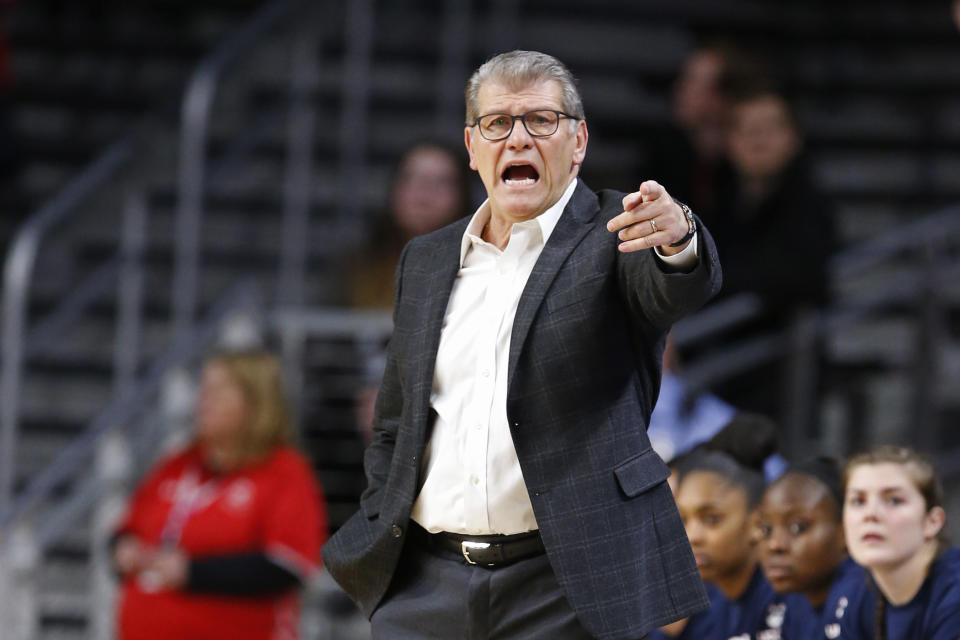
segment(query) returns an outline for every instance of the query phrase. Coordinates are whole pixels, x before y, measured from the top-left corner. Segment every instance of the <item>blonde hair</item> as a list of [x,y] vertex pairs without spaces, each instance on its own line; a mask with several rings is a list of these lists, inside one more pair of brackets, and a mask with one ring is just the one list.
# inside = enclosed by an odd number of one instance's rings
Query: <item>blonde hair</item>
[[266,351],[222,351],[214,353],[207,361],[207,365],[216,364],[223,367],[231,379],[241,390],[247,405],[247,415],[243,427],[240,453],[243,464],[252,463],[265,457],[277,447],[293,444],[293,429],[279,361],[275,355]]

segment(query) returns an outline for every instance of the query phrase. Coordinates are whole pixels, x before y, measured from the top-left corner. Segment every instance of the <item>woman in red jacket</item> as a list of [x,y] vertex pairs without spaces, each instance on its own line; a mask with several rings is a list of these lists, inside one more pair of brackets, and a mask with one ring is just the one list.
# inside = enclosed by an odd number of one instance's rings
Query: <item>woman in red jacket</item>
[[298,638],[298,589],[318,566],[319,548],[326,535],[326,515],[322,493],[306,460],[291,446],[292,432],[277,358],[262,352],[220,353],[209,360],[203,371],[195,417],[196,435],[189,447],[161,461],[138,487],[114,539],[114,563],[123,580],[118,619],[118,636],[124,640],[182,639],[291,640]]

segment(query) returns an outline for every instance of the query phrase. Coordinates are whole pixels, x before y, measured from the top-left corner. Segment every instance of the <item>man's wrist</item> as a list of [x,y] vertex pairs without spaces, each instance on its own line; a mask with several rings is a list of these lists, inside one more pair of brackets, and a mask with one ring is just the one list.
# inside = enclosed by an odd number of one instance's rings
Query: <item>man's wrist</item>
[[675,203],[681,208],[688,226],[687,233],[678,241],[667,246],[673,248],[680,248],[685,246],[696,233],[697,229],[696,220],[689,206],[679,201],[675,200]]
[[697,237],[694,235],[682,249],[672,249],[676,253],[668,254],[663,252],[666,247],[655,247],[655,253],[659,261],[666,267],[669,272],[678,272],[683,273],[691,271],[697,264],[699,260],[699,254]]

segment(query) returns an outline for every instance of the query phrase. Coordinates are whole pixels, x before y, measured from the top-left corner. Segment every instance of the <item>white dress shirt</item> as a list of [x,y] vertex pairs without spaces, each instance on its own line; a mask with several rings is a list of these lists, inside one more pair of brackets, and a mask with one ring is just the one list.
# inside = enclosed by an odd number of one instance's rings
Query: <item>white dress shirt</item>
[[[535,264],[577,185],[575,178],[557,202],[538,217],[513,224],[507,246],[502,250],[480,238],[491,213],[488,200],[475,212],[462,239],[459,271],[451,292],[443,323],[430,402],[437,415],[422,461],[420,490],[410,517],[430,532],[444,531],[463,534],[514,534],[538,528],[516,453],[506,415],[507,369],[513,323],[520,297]],[[684,251],[674,256],[659,256],[662,260],[681,268],[696,264],[696,237]]]

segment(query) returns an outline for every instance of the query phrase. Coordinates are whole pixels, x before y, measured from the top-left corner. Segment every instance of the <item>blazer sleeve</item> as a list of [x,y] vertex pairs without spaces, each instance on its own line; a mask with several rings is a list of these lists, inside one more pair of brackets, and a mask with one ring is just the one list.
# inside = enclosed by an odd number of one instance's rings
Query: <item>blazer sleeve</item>
[[623,298],[630,307],[631,313],[643,317],[658,330],[665,331],[675,321],[697,310],[721,289],[722,274],[715,244],[704,224],[698,219],[699,260],[693,270],[685,273],[674,272],[654,255],[654,249],[618,255],[619,282]]
[[[386,366],[375,406],[371,441],[364,452],[364,468],[367,486],[360,498],[360,509],[369,517],[379,514],[382,498],[381,491],[387,479],[401,418],[403,403],[403,396],[395,348],[388,347]],[[409,248],[409,243],[401,253],[395,276],[394,324],[396,327],[397,313],[402,296],[402,275]]]

